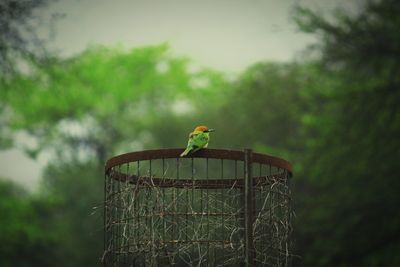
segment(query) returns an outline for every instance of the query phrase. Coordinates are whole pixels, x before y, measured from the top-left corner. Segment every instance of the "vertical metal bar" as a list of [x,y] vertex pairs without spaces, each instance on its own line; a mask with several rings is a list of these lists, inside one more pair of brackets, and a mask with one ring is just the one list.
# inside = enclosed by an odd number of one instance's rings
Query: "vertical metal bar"
[[[187,242],[189,237],[189,204],[190,204],[189,199],[189,188],[187,185],[185,189],[186,191],[186,203],[185,208],[186,206],[185,213],[186,213],[185,218],[185,241]],[[192,168],[193,171],[193,158],[191,158]],[[189,243],[185,243],[187,244]]]
[[[265,210],[262,210],[263,206],[263,182],[261,181],[261,183],[262,184],[257,186],[259,193],[259,206],[256,212],[260,214],[260,218],[259,226],[260,230],[259,230],[262,236],[262,238],[258,241],[260,248],[259,250],[261,255],[255,255],[257,256],[255,257],[259,256],[260,261],[264,264],[265,264],[263,257],[264,253],[264,243],[263,245],[264,236],[265,232],[264,231],[263,216],[265,212]],[[259,163],[259,173],[260,181],[262,176],[262,165],[263,164]]]
[[114,179],[112,183],[113,200],[112,201],[113,208],[112,209],[112,223],[111,221],[112,227],[112,263],[114,263],[117,259],[116,247],[117,247],[117,228],[116,222],[117,218],[117,200],[118,196],[117,183],[115,179]]
[[[144,229],[144,233],[143,233],[145,245],[145,251],[144,256],[145,254],[145,261],[147,265],[148,254],[150,252],[148,247],[150,243],[150,247],[151,246],[151,242],[149,238],[149,234],[151,230],[150,228],[149,230],[149,214],[150,216],[149,207],[150,206],[149,199],[149,188],[150,186],[147,181],[144,186],[144,200],[143,198],[144,204],[143,202],[144,208],[144,215],[143,219]],[[148,174],[148,168],[146,172],[146,163],[148,162],[144,161],[144,175]]]
[[[179,208],[178,204],[179,194],[180,193],[178,188],[174,187],[174,202],[173,200],[174,206],[174,241],[176,241],[176,248],[177,253],[176,254],[178,260],[179,258],[180,251],[179,236],[179,229],[178,227],[180,226],[179,221],[178,208]],[[180,178],[179,169],[180,171],[180,163],[179,158],[177,158],[176,167],[177,168],[176,171],[177,171],[176,175],[176,179],[179,180]]]
[[106,264],[107,258],[107,236],[108,232],[107,215],[107,187],[108,175],[109,174],[105,173],[104,178],[104,193],[103,220],[103,225],[104,229],[103,236],[103,265],[104,267],[108,264]]
[[[222,236],[221,240],[222,242],[222,252],[224,252],[225,232],[225,196],[224,192],[225,190],[222,186],[221,191],[221,200],[222,209],[221,214]],[[224,162],[222,158],[221,161],[221,175],[220,179],[222,180],[224,176]],[[225,257],[224,253],[220,253],[222,254],[222,266],[226,266],[224,264],[225,260]]]
[[[121,234],[122,236],[121,227],[121,183],[119,180],[117,183],[117,193],[116,214],[116,218],[115,222],[117,226],[117,240],[118,240],[117,244],[116,249],[118,249],[117,260],[117,266],[119,266],[120,262],[121,255],[122,239]],[[122,173],[121,169],[121,165],[118,165],[118,172],[121,173]]]
[[[217,241],[216,243],[218,237],[217,233],[218,221],[218,213],[220,213],[218,209],[218,191],[218,186],[216,186],[216,187],[213,191],[213,196],[215,200],[213,212],[213,242],[213,258],[214,262],[213,266],[217,266],[217,245],[218,247]],[[216,175],[216,171],[215,171],[213,175]]]
[[[210,216],[209,205],[209,201],[210,203],[209,197],[209,193],[210,189],[207,189],[206,191],[207,203],[206,202],[207,210],[207,265],[210,265],[210,254],[209,249],[210,251],[210,219],[209,214]],[[209,158],[206,158],[206,178],[208,184],[209,174]]]
[[[281,220],[282,214],[281,206],[280,205],[282,200],[281,197],[283,192],[281,191],[281,187],[279,179],[280,169],[278,166],[276,171],[277,175],[277,179],[276,177],[277,186],[276,191],[277,191],[276,195],[276,199],[277,205],[276,203],[277,211],[277,217],[276,215],[278,221]],[[276,229],[277,253],[277,264],[278,266],[282,266],[281,263],[282,245],[281,241],[281,237],[283,233],[281,233],[281,226],[279,223]]]
[[[143,231],[143,229],[141,229],[140,220],[140,212],[139,208],[141,209],[143,208],[139,206],[140,198],[140,188],[141,190],[139,183],[140,185],[140,161],[137,161],[137,169],[136,174],[138,178],[137,181],[135,193],[136,192],[135,198],[136,197],[135,207],[136,223],[136,241],[136,252],[141,250],[142,249],[138,246],[141,246],[139,240],[139,233]],[[138,261],[140,262],[140,255],[136,254],[133,261],[133,262],[135,266],[137,260]]]
[[[130,193],[130,188],[128,179],[126,179],[125,182],[125,188],[124,188],[126,196],[126,205],[125,210],[126,214],[125,227],[127,228],[126,239],[127,255],[126,253],[124,265],[126,266],[129,262],[130,252],[130,231],[131,205],[131,200],[132,196]],[[130,163],[128,162],[126,166],[126,173],[129,178],[129,171]]]
[[110,178],[109,191],[109,218],[109,242],[108,240],[109,246],[109,262],[113,264],[114,258],[114,244],[115,240],[114,235],[114,231],[115,229],[113,224],[114,222],[114,209],[115,205],[114,200],[115,202],[115,197],[114,190],[115,192],[114,185],[114,179]]
[[[165,203],[165,199],[166,191],[169,190],[165,188],[161,189],[160,187],[160,190],[162,190],[162,216],[163,234],[163,241],[165,241],[167,240],[166,229],[166,223],[165,219],[166,215]],[[162,158],[162,174],[163,184],[165,181],[165,160],[166,159]]]
[[273,212],[273,188],[274,180],[272,176],[272,166],[273,165],[269,164],[269,175],[271,178],[269,185],[268,194],[269,192],[269,216],[268,225],[269,233],[269,237],[271,241],[269,242],[268,249],[267,253],[270,255],[273,255],[272,260],[274,256],[275,258],[274,249],[274,245],[273,226],[272,220]]
[[286,205],[287,203],[288,216],[287,220],[288,228],[287,245],[287,255],[288,259],[287,266],[291,266],[292,264],[292,258],[290,254],[291,244],[290,239],[291,241],[292,229],[291,223],[292,219],[292,200],[290,197],[291,192],[290,181],[290,176],[287,170],[285,170],[285,177],[287,184],[287,200],[288,198]]
[[[200,239],[204,239],[205,235],[204,234],[204,218],[205,210],[203,204],[203,196],[204,198],[203,191],[203,187],[200,187],[200,203],[199,212],[201,212],[201,216],[199,219],[199,233]],[[204,243],[200,243],[199,246],[199,266],[202,266],[204,261],[203,254],[204,247]],[[200,256],[201,254],[201,258]],[[201,164],[200,165],[201,167]]]
[[[203,187],[200,187],[200,203],[199,212],[201,212],[201,216],[199,220],[199,236],[201,240],[204,236],[204,222],[204,217],[205,211],[203,205]],[[203,260],[202,254],[203,252],[204,246],[203,244],[199,244],[199,266],[202,266]],[[201,254],[201,258],[200,256]],[[201,167],[201,164],[200,165]]]
[[[244,176],[243,179],[243,183],[240,189],[240,213],[239,222],[241,226],[241,231],[240,231],[242,239],[241,243],[243,239],[243,244],[245,244],[246,235],[245,232],[245,226],[246,228],[245,221],[246,214],[245,205],[245,185],[246,165],[244,159],[243,161],[243,172]],[[246,259],[245,255],[246,255],[245,251],[245,247],[244,245],[242,251],[240,251],[241,255],[241,260],[240,267],[245,266]]]
[[290,257],[289,256],[289,242],[290,228],[289,230],[290,222],[289,200],[288,196],[289,192],[287,176],[287,172],[284,168],[283,171],[283,177],[284,190],[283,201],[284,205],[283,207],[285,210],[285,219],[284,217],[285,225],[285,266],[289,266]]
[[245,242],[245,266],[254,266],[254,256],[253,231],[253,197],[254,199],[252,172],[252,149],[245,149],[245,156],[244,160],[245,166],[244,175],[245,173],[244,190],[244,208]]
[[[192,231],[190,232],[190,236],[193,242],[193,239],[198,239],[198,237],[195,237],[195,218],[194,214],[196,211],[194,204],[194,192],[195,194],[194,185],[194,158],[191,158],[191,178],[192,182],[191,199],[191,213],[192,227]],[[192,264],[194,264],[195,245],[192,242]]]
[[[239,263],[239,255],[238,251],[234,251],[235,257],[235,267],[237,267]],[[235,223],[236,227],[240,228],[239,221],[239,217],[240,211],[235,216]],[[233,200],[234,203],[233,208],[236,208],[236,210],[240,210],[240,209],[240,205],[237,204],[241,202]],[[238,179],[237,170],[237,160],[235,160],[235,177],[236,181]],[[235,249],[235,246],[239,247],[238,244],[233,244],[233,245]],[[234,239],[234,241],[240,241],[235,239]],[[235,212],[236,214],[236,211]]]
[[155,216],[156,208],[156,191],[155,187],[153,183],[152,164],[152,159],[150,159],[149,162],[149,176],[150,180],[149,191],[149,195],[150,201],[147,202],[151,204],[150,209],[151,207],[150,220],[150,228],[151,248],[151,265],[153,265],[156,259],[156,249],[158,249],[156,246],[155,238],[156,226]]

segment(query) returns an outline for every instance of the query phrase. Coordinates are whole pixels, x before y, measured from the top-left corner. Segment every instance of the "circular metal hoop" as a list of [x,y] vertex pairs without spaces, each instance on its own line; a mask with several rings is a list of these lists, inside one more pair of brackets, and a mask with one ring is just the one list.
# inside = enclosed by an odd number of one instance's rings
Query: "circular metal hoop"
[[[105,172],[108,173],[112,167],[126,163],[143,160],[148,160],[166,158],[179,158],[179,156],[183,151],[184,149],[177,148],[175,149],[163,149],[140,151],[136,152],[132,152],[120,155],[113,157],[106,162],[105,168]],[[215,149],[203,149],[188,157],[191,158],[209,158],[244,161],[245,157],[245,153],[242,151],[233,150]],[[287,161],[281,158],[273,156],[257,153],[253,153],[252,162],[255,163],[267,164],[281,168],[282,168],[288,171],[290,176],[292,176],[292,165]]]
[[286,160],[272,156],[253,152],[249,149],[242,151],[218,149],[203,149],[188,157],[179,157],[183,150],[175,148],[140,151],[118,155],[108,160],[105,165],[104,210],[104,251],[103,258],[104,266],[282,266],[289,267],[291,262],[290,247],[291,221],[292,213],[289,181],[292,174],[292,165]]

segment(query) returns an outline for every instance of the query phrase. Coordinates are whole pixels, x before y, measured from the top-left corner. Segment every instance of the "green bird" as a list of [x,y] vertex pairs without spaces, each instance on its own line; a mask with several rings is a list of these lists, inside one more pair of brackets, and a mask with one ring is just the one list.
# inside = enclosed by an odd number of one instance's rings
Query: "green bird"
[[203,148],[207,148],[209,140],[210,140],[209,133],[213,131],[214,131],[214,129],[210,129],[206,126],[199,126],[194,129],[194,131],[189,134],[189,138],[188,142],[187,147],[182,153],[180,156],[182,157],[187,156]]

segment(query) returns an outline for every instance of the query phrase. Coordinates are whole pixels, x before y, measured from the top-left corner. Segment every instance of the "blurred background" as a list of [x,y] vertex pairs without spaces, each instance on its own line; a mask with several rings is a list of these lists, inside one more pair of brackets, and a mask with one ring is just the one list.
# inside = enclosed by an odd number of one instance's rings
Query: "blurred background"
[[400,150],[400,2],[395,0],[325,1],[310,0],[194,1],[173,0],[169,1],[20,0],[1,0],[0,8],[0,266],[99,266],[103,247],[103,169],[106,159],[118,154],[145,149],[185,147],[188,134],[196,125],[203,124],[216,129],[209,146],[213,148],[239,149],[248,148],[287,159],[295,165],[292,189],[295,211],[293,239],[294,266],[400,266],[399,170]]

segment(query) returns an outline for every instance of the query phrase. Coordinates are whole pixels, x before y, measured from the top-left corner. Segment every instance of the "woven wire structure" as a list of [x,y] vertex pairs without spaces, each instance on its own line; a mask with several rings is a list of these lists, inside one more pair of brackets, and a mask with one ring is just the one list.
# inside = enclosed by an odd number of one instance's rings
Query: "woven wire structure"
[[284,266],[290,266],[291,258],[290,250],[291,218],[292,214],[289,184],[292,168],[288,162],[282,159],[252,152],[251,150],[237,151],[214,149],[204,149],[187,158],[179,158],[182,149],[164,149],[129,153],[111,158],[106,164],[105,173],[104,232],[104,247],[103,262],[104,266]]

